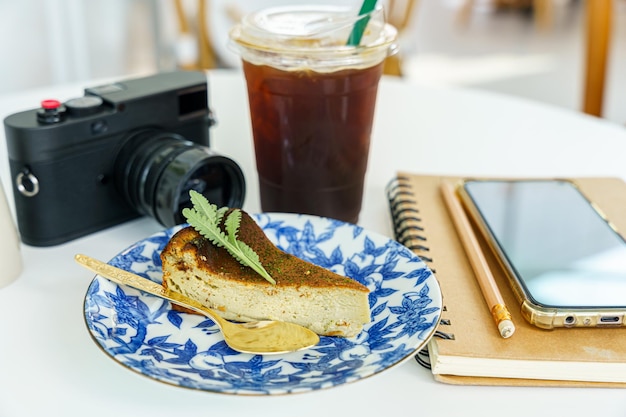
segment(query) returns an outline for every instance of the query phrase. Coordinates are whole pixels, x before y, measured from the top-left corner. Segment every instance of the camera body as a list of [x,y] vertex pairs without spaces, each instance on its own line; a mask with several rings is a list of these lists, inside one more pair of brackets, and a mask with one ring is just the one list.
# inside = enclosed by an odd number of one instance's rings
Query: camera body
[[[55,245],[118,224],[145,214],[154,214],[142,194],[156,200],[162,191],[156,187],[166,169],[179,173],[190,168],[177,160],[183,151],[200,152],[213,162],[226,162],[236,165],[226,158],[212,154],[209,150],[209,128],[213,122],[208,103],[207,77],[201,72],[175,71],[85,89],[84,96],[61,103],[55,100],[43,100],[42,107],[10,115],[4,121],[10,168],[19,230],[23,242],[35,246]],[[160,141],[166,136],[165,145],[153,146],[157,151],[141,150]],[[243,197],[239,195],[230,204],[241,206]],[[140,189],[129,197],[128,190]],[[126,182],[129,176],[134,178],[129,186]]]

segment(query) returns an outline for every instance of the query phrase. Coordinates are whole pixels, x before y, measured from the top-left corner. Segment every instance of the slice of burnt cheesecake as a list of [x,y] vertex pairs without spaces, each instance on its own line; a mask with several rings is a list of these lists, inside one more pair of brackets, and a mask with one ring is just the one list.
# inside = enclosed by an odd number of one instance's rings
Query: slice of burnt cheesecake
[[276,320],[296,323],[310,329],[320,335],[350,337],[357,335],[370,320],[370,313],[367,287],[350,278],[345,277],[286,253],[274,245],[251,217],[243,211],[238,238],[250,246],[258,255],[262,264],[277,283],[273,285],[249,267],[241,264],[223,248],[216,246],[191,227],[183,228],[171,238],[161,254],[163,273],[163,285],[171,290],[185,295],[215,310],[226,319],[235,321]]

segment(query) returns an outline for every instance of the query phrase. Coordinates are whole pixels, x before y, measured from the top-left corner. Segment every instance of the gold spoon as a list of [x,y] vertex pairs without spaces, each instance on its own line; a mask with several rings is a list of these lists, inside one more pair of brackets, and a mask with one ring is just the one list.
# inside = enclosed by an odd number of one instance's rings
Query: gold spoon
[[210,317],[220,328],[228,345],[235,350],[246,353],[261,354],[271,354],[286,353],[304,349],[316,345],[319,341],[319,336],[311,330],[292,323],[276,321],[260,321],[244,323],[233,323],[222,318],[216,312],[181,294],[171,291],[164,287],[147,279],[127,271],[115,267],[85,255],[77,254],[74,259],[84,267],[114,282],[132,287],[162,298],[179,305]]

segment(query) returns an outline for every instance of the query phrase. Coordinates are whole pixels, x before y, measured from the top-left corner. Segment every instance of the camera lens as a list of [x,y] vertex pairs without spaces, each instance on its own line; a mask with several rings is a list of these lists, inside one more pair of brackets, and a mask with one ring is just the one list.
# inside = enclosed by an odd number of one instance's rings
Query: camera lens
[[129,139],[120,152],[116,162],[115,172],[118,188],[129,204],[141,214],[152,216],[164,226],[169,227],[186,222],[181,212],[183,208],[191,206],[189,191],[194,190],[202,194],[212,203],[220,207],[224,206],[242,208],[245,195],[245,181],[242,170],[233,160],[218,154],[207,147],[199,145],[173,133],[149,131],[138,134]]

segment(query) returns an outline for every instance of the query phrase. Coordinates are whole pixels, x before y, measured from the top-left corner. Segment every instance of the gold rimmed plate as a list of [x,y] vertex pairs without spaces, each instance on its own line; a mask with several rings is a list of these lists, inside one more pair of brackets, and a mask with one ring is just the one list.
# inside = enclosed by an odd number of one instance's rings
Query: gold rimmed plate
[[[434,333],[440,318],[442,303],[441,292],[436,279],[424,262],[402,245],[386,237],[354,225],[330,219],[306,215],[271,213],[253,216],[271,240],[280,248],[303,259],[359,281],[370,289],[371,322],[354,338],[321,337],[319,344],[309,349],[280,355],[256,355],[237,352],[227,347],[217,327],[209,318],[174,311],[167,301],[96,276],[88,288],[84,304],[85,321],[92,338],[108,356],[125,367],[161,382],[194,389],[231,394],[256,395],[288,394],[329,388],[373,376],[408,359],[425,346]],[[161,281],[160,253],[178,227],[163,231],[140,241],[115,256],[109,263],[157,282]]]

